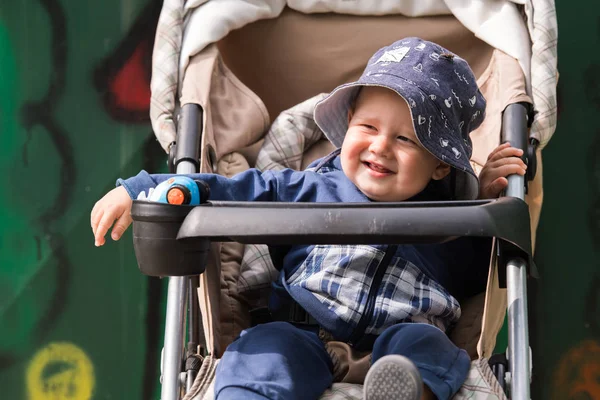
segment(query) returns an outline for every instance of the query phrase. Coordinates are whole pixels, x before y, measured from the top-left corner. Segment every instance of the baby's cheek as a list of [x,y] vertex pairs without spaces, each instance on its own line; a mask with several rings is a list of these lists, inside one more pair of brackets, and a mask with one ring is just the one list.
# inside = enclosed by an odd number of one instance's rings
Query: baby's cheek
[[356,185],[358,180],[361,173],[361,164],[358,159],[350,158],[345,158],[347,159],[342,158],[341,161],[342,166],[342,170],[347,178]]
[[350,177],[353,173],[354,168],[353,167],[351,160],[342,153],[340,157],[341,164],[342,168],[342,170],[346,176]]

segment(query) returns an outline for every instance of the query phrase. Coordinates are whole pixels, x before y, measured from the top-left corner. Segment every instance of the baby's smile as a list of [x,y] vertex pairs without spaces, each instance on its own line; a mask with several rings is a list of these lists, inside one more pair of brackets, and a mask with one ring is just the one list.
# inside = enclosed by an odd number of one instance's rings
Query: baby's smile
[[388,176],[392,174],[394,174],[394,172],[388,168],[376,162],[370,161],[363,161],[363,164],[372,177],[383,177]]

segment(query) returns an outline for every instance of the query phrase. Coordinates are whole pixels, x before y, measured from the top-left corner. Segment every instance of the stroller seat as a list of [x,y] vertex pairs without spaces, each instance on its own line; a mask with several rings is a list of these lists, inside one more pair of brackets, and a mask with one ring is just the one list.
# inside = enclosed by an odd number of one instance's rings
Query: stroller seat
[[[266,169],[287,167],[301,170],[313,160],[328,153],[332,148],[313,123],[311,110],[317,95],[358,77],[368,57],[377,49],[401,37],[416,36],[439,43],[465,58],[472,66],[480,87],[488,102],[487,115],[483,124],[472,134],[474,153],[471,161],[476,172],[480,171],[490,151],[501,142],[503,112],[508,105],[516,103],[533,104],[527,89],[526,77],[518,61],[477,38],[451,14],[410,18],[399,15],[367,16],[305,14],[286,7],[277,19],[260,20],[233,31],[217,43],[208,46],[189,60],[180,88],[179,106],[196,105],[202,110],[201,118],[195,122],[202,130],[199,146],[200,171],[232,176],[251,167]],[[192,385],[188,385],[186,398],[209,399],[216,365],[219,357],[240,331],[252,325],[250,309],[263,306],[275,273],[264,247],[231,242],[211,243],[205,272],[199,278],[198,297],[207,355]],[[462,302],[463,314],[458,326],[449,334],[455,343],[468,351],[473,360],[472,369],[466,384],[456,398],[505,398],[486,361],[493,354],[497,334],[503,323],[506,310],[506,290],[500,287],[496,255],[490,261],[487,291]],[[355,399],[361,396],[360,384],[369,357],[359,357],[340,345],[337,353],[345,374],[322,398]],[[538,150],[537,173],[528,188],[527,200],[533,242],[541,205],[541,154]],[[269,119],[281,115],[270,126]]]

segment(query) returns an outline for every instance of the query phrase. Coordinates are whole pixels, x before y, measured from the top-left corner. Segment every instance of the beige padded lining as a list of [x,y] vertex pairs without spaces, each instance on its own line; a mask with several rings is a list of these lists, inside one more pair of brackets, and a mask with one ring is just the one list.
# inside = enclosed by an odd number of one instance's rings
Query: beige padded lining
[[468,61],[477,76],[481,75],[489,63],[493,48],[477,38],[452,15],[414,18],[398,15],[376,16],[362,16],[331,14],[305,14],[286,8],[278,18],[258,21],[232,32],[218,44],[225,62],[234,74],[262,99],[272,120],[282,111],[319,93],[329,92],[340,84],[355,80],[360,76],[368,59],[380,48],[404,37],[417,36],[437,43],[460,55]]

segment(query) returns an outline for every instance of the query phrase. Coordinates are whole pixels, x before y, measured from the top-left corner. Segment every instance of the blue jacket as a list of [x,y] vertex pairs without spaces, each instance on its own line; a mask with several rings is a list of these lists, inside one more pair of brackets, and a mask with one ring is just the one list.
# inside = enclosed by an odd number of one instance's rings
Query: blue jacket
[[[293,246],[284,257],[279,279],[274,285],[274,293],[270,307],[276,308],[291,296],[338,340],[353,342],[369,342],[388,327],[400,322],[425,322],[445,330],[460,318],[460,305],[452,293],[462,295],[476,286],[475,292],[484,290],[488,253],[481,252],[481,240],[462,238],[444,244],[426,245],[305,245]],[[191,174],[191,178],[205,181],[210,187],[212,200],[304,202],[371,202],[343,173],[337,151],[314,163],[305,171],[286,170],[261,172],[253,168],[230,178],[212,174]],[[132,198],[172,176],[167,174],[151,175],[142,171],[136,176],[126,180],[118,180],[118,184],[123,185]],[[425,192],[419,198],[433,200]],[[386,266],[381,262],[385,257],[389,261]]]

